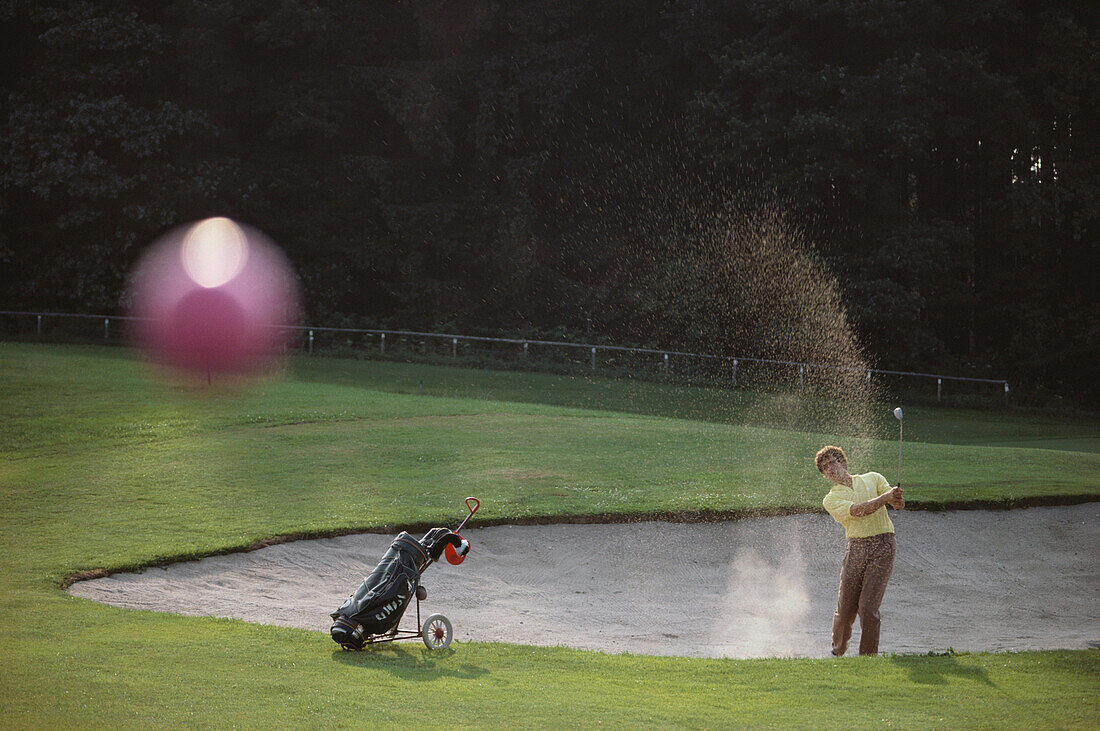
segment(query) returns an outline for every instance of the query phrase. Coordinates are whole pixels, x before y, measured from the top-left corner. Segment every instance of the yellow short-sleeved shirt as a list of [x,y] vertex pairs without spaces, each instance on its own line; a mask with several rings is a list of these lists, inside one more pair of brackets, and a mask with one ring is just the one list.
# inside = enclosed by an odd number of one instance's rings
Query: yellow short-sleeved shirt
[[835,485],[823,499],[823,505],[833,518],[845,528],[846,539],[859,538],[894,532],[894,527],[885,506],[880,508],[870,515],[858,517],[851,515],[850,508],[854,505],[875,498],[892,489],[887,480],[880,473],[871,472],[861,475],[852,475],[852,488],[842,485]]

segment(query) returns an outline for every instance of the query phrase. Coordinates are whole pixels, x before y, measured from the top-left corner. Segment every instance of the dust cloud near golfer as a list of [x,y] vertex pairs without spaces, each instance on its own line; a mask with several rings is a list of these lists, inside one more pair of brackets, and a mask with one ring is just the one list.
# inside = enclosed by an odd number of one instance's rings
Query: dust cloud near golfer
[[886,510],[887,505],[897,509],[905,508],[901,486],[892,487],[882,475],[875,472],[853,475],[849,473],[847,457],[841,447],[825,446],[815,456],[816,467],[834,485],[823,501],[823,505],[833,518],[844,527],[847,545],[842,564],[837,604],[832,627],[832,655],[845,655],[856,615],[860,620],[859,655],[873,655],[878,653],[881,620],[879,610],[894,564],[896,549],[893,524]]

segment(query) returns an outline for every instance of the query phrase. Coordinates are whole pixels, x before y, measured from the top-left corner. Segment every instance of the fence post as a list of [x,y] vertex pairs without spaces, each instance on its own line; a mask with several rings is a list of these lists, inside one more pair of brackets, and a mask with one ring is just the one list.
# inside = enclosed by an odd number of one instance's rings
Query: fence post
[[667,374],[669,370],[669,357],[668,353],[663,353],[663,364],[665,373]]
[[868,384],[869,385],[871,381],[871,370],[868,370],[866,375],[866,379]]
[[381,333],[380,340],[380,354],[384,355],[385,351],[385,333]]
[[732,373],[733,379],[733,386],[736,387],[737,385],[737,375],[738,361],[735,357],[733,360],[733,369]]
[[311,328],[308,335],[308,351],[311,356],[313,352],[314,332]]
[[457,346],[458,338],[452,338],[452,358],[457,360]]
[[591,347],[591,368],[594,372],[596,365],[596,347]]
[[942,401],[942,378],[937,378],[937,401],[940,402]]
[[1008,407],[1009,405],[1009,384],[1006,380],[1004,383],[1004,390],[1005,406]]
[[800,388],[804,388],[804,367],[801,363],[799,367]]
[[37,337],[41,337],[41,330],[42,316],[38,314],[37,319],[37,329],[36,333]]
[[104,337],[105,343],[109,338],[109,318],[104,318]]
[[523,353],[524,361],[527,361],[528,357],[528,342],[524,341],[523,344]]

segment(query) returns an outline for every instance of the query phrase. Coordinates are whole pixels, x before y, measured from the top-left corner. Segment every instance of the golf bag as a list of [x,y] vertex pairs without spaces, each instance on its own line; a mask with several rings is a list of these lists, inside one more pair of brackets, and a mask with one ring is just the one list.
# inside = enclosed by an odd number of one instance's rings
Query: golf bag
[[394,540],[380,562],[359,587],[331,616],[334,621],[329,633],[339,645],[361,650],[368,637],[396,630],[402,616],[419,585],[421,573],[431,562],[438,560],[447,545],[464,554],[469,546],[459,535],[446,528],[439,527],[431,530],[419,541],[403,530]]

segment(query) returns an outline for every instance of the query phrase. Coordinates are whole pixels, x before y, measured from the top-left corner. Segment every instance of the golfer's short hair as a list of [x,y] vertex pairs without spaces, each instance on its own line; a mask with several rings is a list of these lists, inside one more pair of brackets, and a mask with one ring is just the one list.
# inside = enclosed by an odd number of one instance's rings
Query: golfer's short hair
[[847,467],[847,458],[842,448],[835,446],[825,446],[816,453],[815,460],[815,464],[818,470],[823,473],[823,461],[829,457],[834,457]]

